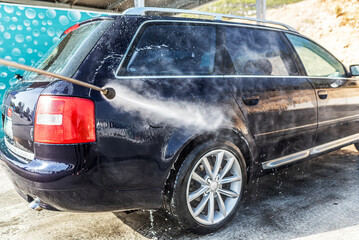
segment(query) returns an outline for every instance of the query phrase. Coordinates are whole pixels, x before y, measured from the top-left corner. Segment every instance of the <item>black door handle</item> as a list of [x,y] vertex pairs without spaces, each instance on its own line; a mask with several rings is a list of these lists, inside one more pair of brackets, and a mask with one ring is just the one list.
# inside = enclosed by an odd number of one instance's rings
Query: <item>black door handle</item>
[[243,94],[242,99],[245,104],[250,106],[257,105],[259,101],[259,95],[253,94],[249,95],[244,95]]
[[328,94],[326,90],[318,90],[317,93],[319,98],[322,99],[326,99],[328,95]]

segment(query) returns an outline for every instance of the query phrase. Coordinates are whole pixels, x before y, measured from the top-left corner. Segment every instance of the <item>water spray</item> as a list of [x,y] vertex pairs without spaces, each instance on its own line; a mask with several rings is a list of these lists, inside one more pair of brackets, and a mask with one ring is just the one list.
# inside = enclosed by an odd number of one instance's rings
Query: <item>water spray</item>
[[95,90],[100,92],[108,99],[113,99],[116,95],[116,93],[114,89],[110,87],[103,88],[90,84],[71,78],[56,74],[43,70],[25,65],[10,61],[4,60],[5,59],[0,59],[0,65],[2,65],[19,69],[36,73],[42,75],[48,76],[75,84]]

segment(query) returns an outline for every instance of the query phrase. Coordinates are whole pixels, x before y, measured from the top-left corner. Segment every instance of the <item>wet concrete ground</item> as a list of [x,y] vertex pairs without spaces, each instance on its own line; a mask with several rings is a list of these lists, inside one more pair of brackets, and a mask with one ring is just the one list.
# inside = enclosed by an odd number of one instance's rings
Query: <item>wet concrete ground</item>
[[165,239],[280,239],[359,239],[359,156],[352,146],[282,170],[274,174],[268,175],[249,183],[241,209],[230,223],[222,230],[207,236],[199,236],[184,232],[174,223],[169,220],[159,211],[139,211],[128,214],[124,213],[93,213],[89,214],[54,212],[47,211],[37,212],[28,208],[27,204],[16,193],[2,171],[0,173],[0,239],[58,239],[62,238],[83,239],[95,238],[100,239],[146,239],[150,238]]

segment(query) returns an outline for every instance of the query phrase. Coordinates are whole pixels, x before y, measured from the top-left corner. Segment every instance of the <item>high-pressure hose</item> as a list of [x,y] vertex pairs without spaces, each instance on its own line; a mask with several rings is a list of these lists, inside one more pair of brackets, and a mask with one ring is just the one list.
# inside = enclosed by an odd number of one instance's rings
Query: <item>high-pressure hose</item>
[[3,65],[23,70],[28,71],[34,72],[39,74],[51,77],[69,82],[75,84],[92,89],[98,91],[100,91],[105,97],[109,99],[113,99],[116,95],[115,89],[111,88],[101,88],[94,85],[90,84],[71,78],[56,74],[43,70],[25,65],[10,61],[4,60],[5,59],[0,59],[0,64]]

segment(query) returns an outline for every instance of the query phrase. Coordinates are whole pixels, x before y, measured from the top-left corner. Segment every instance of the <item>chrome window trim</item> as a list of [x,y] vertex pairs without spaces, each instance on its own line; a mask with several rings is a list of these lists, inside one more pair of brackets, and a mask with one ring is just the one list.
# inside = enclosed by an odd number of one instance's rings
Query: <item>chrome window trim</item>
[[323,144],[316,146],[312,148],[308,149],[295,153],[285,156],[271,160],[263,162],[262,164],[262,168],[265,169],[271,169],[280,167],[288,164],[293,163],[306,158],[312,155],[318,154],[327,151],[341,146],[345,146],[358,140],[359,140],[359,133],[352,135]]
[[[23,150],[15,146],[8,142],[7,138],[5,136],[4,138],[5,144],[9,150],[19,156],[29,160],[33,160],[34,158],[34,153],[31,153]],[[23,163],[28,163],[30,162],[20,159],[19,160]]]
[[304,79],[314,79],[333,80],[359,80],[355,78],[349,78],[339,77],[335,78],[331,77],[320,77],[302,76],[304,75],[297,76],[293,76],[271,75],[177,75],[150,75],[152,76],[147,75],[143,75],[141,76],[116,76],[116,78],[121,79],[155,79],[153,78],[159,79],[163,79],[168,78],[172,79],[181,78],[221,78],[219,77],[226,78],[290,78],[299,79],[297,78]]

